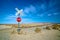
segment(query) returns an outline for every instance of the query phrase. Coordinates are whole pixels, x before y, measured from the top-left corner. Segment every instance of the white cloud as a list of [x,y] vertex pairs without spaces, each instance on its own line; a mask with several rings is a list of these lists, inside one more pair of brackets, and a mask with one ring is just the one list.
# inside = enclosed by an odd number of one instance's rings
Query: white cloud
[[58,15],[58,13],[53,13],[53,15]]
[[24,12],[27,13],[31,13],[29,12],[34,13],[36,12],[36,7],[32,5],[28,6],[30,7],[25,7]]
[[30,11],[34,13],[37,11],[36,8],[32,5],[30,5]]
[[48,14],[48,16],[51,16],[53,14]]
[[11,15],[7,17],[12,18],[17,17],[15,15]]
[[28,16],[24,13],[23,13],[19,16]]
[[12,14],[8,15],[5,19],[13,19],[17,17],[14,15],[10,15]]
[[29,11],[30,11],[28,7],[27,7],[24,9],[24,13],[29,13]]
[[22,18],[21,24],[22,23],[27,23],[31,21],[32,23],[32,19],[28,18]]

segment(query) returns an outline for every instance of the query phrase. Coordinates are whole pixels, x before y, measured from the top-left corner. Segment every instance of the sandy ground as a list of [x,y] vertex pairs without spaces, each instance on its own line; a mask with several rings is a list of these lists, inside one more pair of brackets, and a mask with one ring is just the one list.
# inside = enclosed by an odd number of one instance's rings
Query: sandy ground
[[12,31],[13,29],[8,29],[0,30],[0,40],[60,40],[60,31],[56,30],[46,30],[42,29],[41,32],[37,33],[34,32],[34,29],[36,28],[26,28],[21,30],[22,34],[18,34],[16,31],[16,29],[13,30],[15,30],[15,33],[12,33]]
[[36,33],[32,32],[24,34],[16,34],[18,33],[11,35],[11,36],[10,40],[60,40],[60,36],[59,38],[60,34],[60,32],[56,30],[45,30],[39,33]]

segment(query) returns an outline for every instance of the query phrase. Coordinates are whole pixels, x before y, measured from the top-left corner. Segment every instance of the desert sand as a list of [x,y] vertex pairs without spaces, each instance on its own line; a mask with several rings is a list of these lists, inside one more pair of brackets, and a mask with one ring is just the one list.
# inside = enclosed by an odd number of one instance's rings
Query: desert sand
[[[18,34],[16,30],[18,29],[16,28],[11,28],[11,27],[6,29],[0,30],[0,40],[60,40],[60,31],[51,29],[52,30],[41,29],[41,32],[37,33],[34,31],[35,27],[31,28],[21,28],[21,32],[23,33],[19,34]],[[12,33],[13,29],[15,31],[16,32]],[[40,28],[40,27],[39,26],[39,28]]]

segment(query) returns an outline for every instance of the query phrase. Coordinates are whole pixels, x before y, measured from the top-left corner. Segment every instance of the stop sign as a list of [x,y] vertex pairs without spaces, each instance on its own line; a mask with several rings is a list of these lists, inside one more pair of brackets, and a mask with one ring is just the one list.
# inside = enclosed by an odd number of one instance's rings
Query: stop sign
[[21,22],[21,18],[19,16],[17,19],[17,22]]

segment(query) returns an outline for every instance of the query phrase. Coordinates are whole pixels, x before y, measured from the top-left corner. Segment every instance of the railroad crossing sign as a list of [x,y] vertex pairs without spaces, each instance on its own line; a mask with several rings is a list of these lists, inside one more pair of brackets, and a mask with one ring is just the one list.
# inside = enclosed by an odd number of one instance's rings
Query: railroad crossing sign
[[20,10],[17,8],[14,9],[18,12],[16,12],[16,16],[19,16],[17,17],[18,27],[17,31],[19,34],[20,30],[20,24],[21,20],[20,15],[21,14],[23,10],[22,9]]

